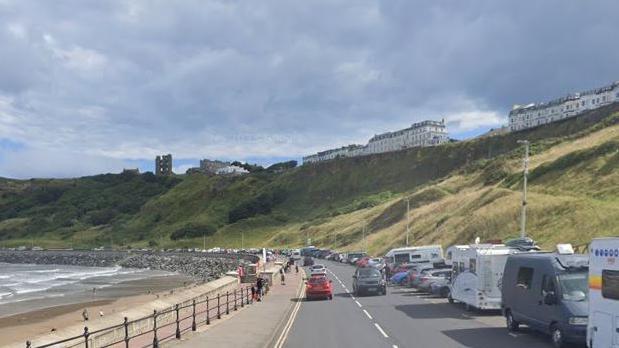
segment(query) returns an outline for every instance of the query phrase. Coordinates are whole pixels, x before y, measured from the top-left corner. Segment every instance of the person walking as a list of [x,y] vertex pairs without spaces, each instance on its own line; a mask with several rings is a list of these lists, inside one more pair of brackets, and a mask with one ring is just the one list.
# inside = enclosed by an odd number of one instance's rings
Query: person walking
[[263,285],[264,280],[260,277],[258,277],[256,282],[257,294],[257,301],[260,302],[261,302],[262,297],[263,293]]
[[299,268],[297,264],[295,264],[295,269],[296,273],[299,273]]
[[88,321],[89,319],[89,314],[87,309],[85,308],[82,313],[82,316],[84,321]]
[[280,275],[281,281],[281,285],[285,285],[285,275],[282,271]]

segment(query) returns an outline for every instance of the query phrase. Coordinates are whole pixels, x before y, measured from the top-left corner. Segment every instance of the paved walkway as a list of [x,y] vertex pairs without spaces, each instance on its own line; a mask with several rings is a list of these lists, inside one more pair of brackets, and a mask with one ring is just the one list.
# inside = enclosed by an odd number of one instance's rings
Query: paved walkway
[[279,276],[269,292],[261,302],[255,302],[251,305],[225,316],[220,320],[213,320],[210,326],[200,326],[196,332],[184,334],[182,340],[178,341],[174,340],[164,343],[163,347],[186,348],[200,348],[208,346],[217,347],[254,348],[272,347],[286,323],[298,296],[298,291],[303,283],[303,272],[297,274],[293,270],[286,274],[286,285],[280,285]]

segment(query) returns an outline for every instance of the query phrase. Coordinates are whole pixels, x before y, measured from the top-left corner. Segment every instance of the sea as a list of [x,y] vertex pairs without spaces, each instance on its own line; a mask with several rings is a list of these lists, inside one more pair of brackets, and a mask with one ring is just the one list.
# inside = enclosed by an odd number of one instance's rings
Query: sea
[[[180,275],[169,272],[144,269],[136,269],[117,267],[90,267],[63,265],[14,264],[0,263],[0,317],[18,313],[52,306],[103,299],[117,298],[122,296],[142,294],[152,290],[147,286],[153,286],[153,292],[168,288],[177,288]],[[165,286],[165,282],[158,279],[171,278],[169,286]]]

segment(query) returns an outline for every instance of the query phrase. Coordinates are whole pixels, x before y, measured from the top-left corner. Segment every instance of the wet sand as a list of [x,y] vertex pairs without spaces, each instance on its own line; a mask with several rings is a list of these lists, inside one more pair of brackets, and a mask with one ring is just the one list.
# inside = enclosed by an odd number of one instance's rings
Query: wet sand
[[[0,308],[0,346],[21,341],[25,342],[29,339],[41,334],[49,333],[54,329],[58,329],[81,323],[87,323],[82,318],[82,311],[86,308],[91,319],[98,318],[101,311],[104,315],[123,311],[155,300],[159,297],[164,297],[170,294],[171,289],[182,288],[184,284],[189,285],[191,279],[180,275],[162,277],[156,277],[121,283],[111,287],[99,290],[93,298],[93,293],[85,293],[81,296],[75,296],[71,299],[60,298],[53,298],[47,299],[47,303],[30,304],[26,303],[13,304],[23,310],[19,313],[6,315],[7,312]],[[60,304],[59,301],[68,301],[73,302]]]

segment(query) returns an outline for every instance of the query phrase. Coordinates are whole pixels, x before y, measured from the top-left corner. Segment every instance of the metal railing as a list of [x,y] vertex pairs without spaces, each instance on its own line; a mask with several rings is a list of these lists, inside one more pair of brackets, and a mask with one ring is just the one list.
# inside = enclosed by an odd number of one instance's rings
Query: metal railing
[[42,345],[35,345],[30,341],[26,342],[26,348],[69,347],[95,347],[92,341],[106,335],[113,336],[108,343],[96,344],[96,348],[117,347],[149,347],[158,348],[160,342],[172,338],[180,339],[184,331],[195,331],[199,325],[210,325],[212,319],[220,319],[223,314],[228,314],[232,311],[236,311],[240,308],[253,303],[250,285],[230,292],[218,293],[216,297],[207,297],[199,300],[202,296],[189,300],[187,304],[177,304],[172,307],[162,311],[153,310],[153,314],[132,320],[125,317],[123,323],[93,331],[85,326],[82,334]]

